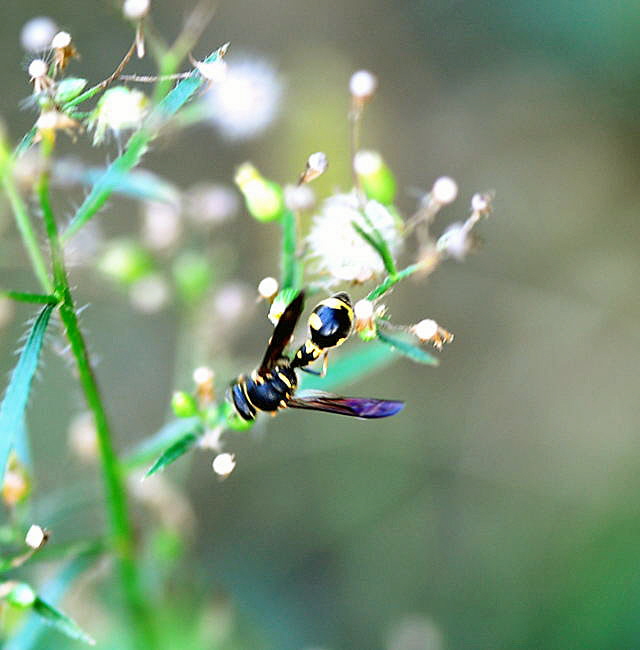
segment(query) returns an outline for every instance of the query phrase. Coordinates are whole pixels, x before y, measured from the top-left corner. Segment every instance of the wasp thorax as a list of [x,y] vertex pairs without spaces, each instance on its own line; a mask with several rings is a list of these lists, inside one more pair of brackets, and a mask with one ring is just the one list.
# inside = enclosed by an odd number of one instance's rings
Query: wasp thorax
[[353,320],[353,310],[349,296],[345,293],[339,293],[321,302],[313,311],[309,318],[310,341],[322,349],[332,348],[341,345],[346,339],[351,331]]

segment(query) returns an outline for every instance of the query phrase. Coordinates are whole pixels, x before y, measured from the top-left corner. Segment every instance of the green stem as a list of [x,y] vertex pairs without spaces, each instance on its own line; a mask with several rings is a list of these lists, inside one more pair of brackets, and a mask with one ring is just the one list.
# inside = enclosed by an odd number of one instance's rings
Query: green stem
[[425,268],[423,264],[419,263],[416,263],[405,268],[399,271],[393,276],[389,276],[366,296],[366,300],[373,301],[381,297],[385,294],[396,284],[402,280]]
[[10,175],[10,171],[6,170],[2,180],[4,189],[10,201],[16,222],[26,249],[30,259],[32,267],[43,289],[48,293],[53,293],[53,285],[48,273],[46,265],[38,244],[38,240],[25,204],[16,187]]
[[[137,567],[135,562],[134,533],[128,513],[124,480],[113,445],[110,428],[97,383],[91,364],[88,350],[81,331],[63,260],[62,249],[55,219],[49,197],[49,172],[46,165],[37,184],[39,202],[42,209],[45,228],[50,245],[55,284],[55,292],[61,301],[60,314],[75,362],[80,383],[88,406],[94,418],[100,455],[111,541],[117,558],[120,577],[132,624],[137,636],[137,642],[140,648],[154,647],[144,601],[140,589]],[[53,144],[44,140],[43,153],[47,159]]]
[[283,289],[289,288],[299,289],[301,284],[302,276],[302,271],[300,261],[297,256],[297,224],[295,215],[292,210],[287,210],[282,213],[280,220],[282,231],[281,285]]
[[17,301],[30,303],[47,304],[58,304],[59,300],[55,295],[49,294],[50,295],[5,290],[0,289],[0,296],[8,298]]

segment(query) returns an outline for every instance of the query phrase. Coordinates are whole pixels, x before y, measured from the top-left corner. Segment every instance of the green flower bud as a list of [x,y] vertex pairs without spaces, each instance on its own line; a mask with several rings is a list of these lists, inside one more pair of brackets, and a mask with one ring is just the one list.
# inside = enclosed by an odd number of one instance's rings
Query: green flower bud
[[87,84],[87,80],[82,78],[66,78],[59,82],[56,87],[54,96],[56,103],[63,104],[77,97],[83,90]]
[[125,285],[131,285],[150,273],[153,269],[153,262],[149,253],[134,240],[115,240],[109,245],[98,264],[98,268],[113,279]]
[[268,222],[278,219],[285,209],[284,193],[282,187],[276,183],[268,180],[261,176],[257,169],[249,163],[243,163],[236,172],[235,181],[244,196],[249,213],[260,222]]
[[17,583],[9,593],[6,598],[9,603],[17,607],[24,608],[30,607],[34,602],[36,598],[36,594],[28,584],[24,583]]
[[383,204],[388,205],[392,203],[396,194],[396,181],[390,169],[385,163],[382,157],[378,152],[362,150],[358,152],[354,159],[354,168],[359,178],[366,196]]
[[184,391],[175,391],[172,397],[171,404],[173,412],[178,417],[185,418],[191,417],[198,414],[198,405],[194,396]]
[[234,408],[229,402],[225,402],[223,406],[223,412],[226,419],[226,426],[231,429],[237,431],[245,431],[251,428],[255,422],[251,421],[246,421],[237,414]]
[[199,301],[212,284],[213,278],[213,274],[212,269],[206,257],[196,252],[188,251],[181,254],[174,262],[172,271],[175,283],[179,294],[186,304],[193,304]]

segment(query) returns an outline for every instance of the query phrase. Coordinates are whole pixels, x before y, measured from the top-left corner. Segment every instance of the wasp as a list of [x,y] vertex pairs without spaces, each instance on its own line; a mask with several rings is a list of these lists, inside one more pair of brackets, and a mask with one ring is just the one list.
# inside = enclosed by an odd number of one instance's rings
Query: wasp
[[310,317],[310,339],[301,346],[292,360],[284,354],[285,347],[289,342],[304,307],[304,293],[302,290],[287,307],[280,318],[273,332],[260,366],[248,376],[241,375],[232,382],[229,389],[229,397],[240,417],[248,421],[254,421],[260,410],[274,414],[285,407],[321,411],[362,418],[379,418],[394,415],[403,408],[404,402],[398,401],[340,396],[320,391],[305,391],[296,395],[298,383],[296,368],[305,369],[306,365],[317,359],[329,349],[340,345],[349,334],[353,317],[350,301],[346,294],[339,294],[322,302],[315,308]]

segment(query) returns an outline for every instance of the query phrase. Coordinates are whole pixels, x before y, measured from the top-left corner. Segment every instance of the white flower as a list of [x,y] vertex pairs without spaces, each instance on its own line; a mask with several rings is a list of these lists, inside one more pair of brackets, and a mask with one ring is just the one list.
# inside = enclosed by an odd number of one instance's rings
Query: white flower
[[103,141],[106,131],[110,130],[117,136],[121,131],[138,128],[146,114],[148,106],[148,98],[140,91],[136,89],[130,89],[123,86],[117,86],[106,91],[99,101],[92,120],[92,125],[95,125],[94,145],[99,144]]
[[263,278],[258,285],[258,292],[261,298],[268,300],[272,300],[277,294],[279,289],[279,285],[278,280],[270,276],[266,276],[268,277]]
[[378,83],[376,76],[372,73],[366,70],[361,70],[356,72],[351,76],[349,85],[350,91],[353,97],[359,100],[365,100],[370,98],[376,91]]
[[20,35],[20,41],[23,48],[30,52],[40,52],[48,49],[52,39],[56,33],[58,28],[54,21],[50,18],[45,16],[39,16],[27,21],[22,28]]
[[235,455],[227,453],[220,453],[214,459],[212,465],[214,471],[222,480],[231,474],[236,466]]
[[46,534],[44,530],[39,525],[33,524],[29,529],[25,537],[25,543],[31,548],[35,550],[39,549],[43,544],[46,540]]
[[456,199],[458,192],[458,187],[455,180],[446,176],[444,176],[437,179],[434,184],[431,191],[431,199],[440,205],[446,205],[451,203]]
[[149,11],[150,7],[150,0],[125,0],[123,7],[123,13],[125,17],[130,20],[139,20],[145,17]]
[[263,59],[248,59],[229,62],[224,79],[213,85],[205,95],[209,108],[210,119],[223,135],[229,139],[246,139],[257,135],[262,131],[274,120],[279,109],[283,88],[282,81],[270,63]]
[[319,272],[327,271],[336,281],[364,282],[375,276],[384,272],[384,264],[378,252],[357,233],[352,225],[353,221],[365,231],[371,231],[367,218],[376,227],[394,254],[399,250],[401,242],[398,226],[392,214],[382,205],[375,201],[369,201],[365,207],[366,217],[359,211],[356,194],[336,194],[324,201],[321,213],[314,218],[311,230],[307,239],[311,257],[315,258]]

